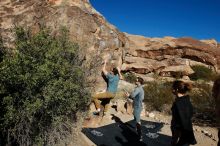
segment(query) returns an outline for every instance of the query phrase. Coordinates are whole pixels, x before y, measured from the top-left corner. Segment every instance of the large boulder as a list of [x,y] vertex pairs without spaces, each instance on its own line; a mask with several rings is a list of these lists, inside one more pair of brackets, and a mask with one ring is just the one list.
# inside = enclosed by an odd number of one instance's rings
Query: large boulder
[[[192,73],[189,68],[193,64],[197,63],[212,68],[216,71],[218,71],[220,66],[220,48],[218,43],[214,40],[201,40],[201,41],[190,38],[176,38],[172,37],[156,38],[152,38],[119,32],[116,27],[107,22],[107,20],[98,12],[92,7],[88,0],[30,0],[26,1],[22,0],[0,0],[0,32],[5,46],[13,47],[14,35],[13,30],[15,26],[19,26],[30,29],[32,33],[36,33],[42,28],[47,27],[51,29],[53,34],[56,35],[59,31],[60,27],[65,26],[69,31],[71,40],[76,42],[84,49],[82,52],[85,57],[84,63],[91,68],[92,73],[88,75],[88,80],[94,81],[95,85],[95,91],[100,91],[105,90],[106,84],[101,76],[102,60],[108,58],[107,68],[114,66],[120,66],[124,72],[133,72],[142,76],[143,78],[151,73],[162,75],[165,71],[168,75],[171,72],[184,72],[188,74]],[[185,66],[185,69],[175,66]],[[145,80],[149,80],[146,77]]]
[[182,76],[187,75],[193,74],[194,72],[191,68],[190,66],[184,65],[180,65],[176,66],[170,66],[166,67],[163,69],[162,69],[160,73],[162,74],[171,73],[172,76],[172,73],[177,73],[178,72],[182,73]]
[[192,38],[175,38],[171,37],[157,38],[148,38],[141,36],[128,34],[124,33],[127,37],[126,45],[125,54],[124,60],[122,66],[122,70],[127,71],[138,73],[144,75],[146,75],[153,72],[153,73],[158,74],[164,76],[171,76],[176,73],[182,73],[183,76],[187,76],[193,73],[191,66],[196,65],[202,65],[211,68],[215,71],[218,71],[220,66],[220,51],[219,46],[215,40],[203,40],[199,41]]
[[22,0],[0,0],[0,32],[5,46],[13,47],[14,38],[14,33],[12,30],[17,26],[30,29],[32,33],[36,33],[42,28],[50,28],[53,34],[56,35],[61,27],[65,27],[69,30],[71,40],[78,43],[84,49],[82,52],[85,57],[85,63],[89,66],[93,65],[92,68],[93,72],[92,75],[96,80],[96,91],[104,89],[106,85],[101,75],[101,68],[102,60],[107,53],[110,57],[108,63],[108,67],[113,65],[121,66],[122,62],[122,49],[125,43],[125,38],[124,34],[120,32],[112,25],[107,22],[103,16],[92,7],[88,0],[30,0],[26,1]]

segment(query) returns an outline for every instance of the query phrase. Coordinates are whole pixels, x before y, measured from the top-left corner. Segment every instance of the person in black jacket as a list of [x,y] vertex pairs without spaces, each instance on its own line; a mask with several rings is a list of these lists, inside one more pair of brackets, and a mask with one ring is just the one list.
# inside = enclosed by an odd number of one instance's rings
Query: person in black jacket
[[187,146],[191,144],[193,144],[193,145],[197,143],[194,135],[192,123],[191,118],[192,120],[193,112],[193,107],[190,101],[190,98],[188,94],[187,96],[187,92],[191,90],[191,85],[182,81],[174,81],[172,88],[173,92],[173,93],[176,97],[171,109],[172,111],[172,119],[171,124],[172,138],[171,145],[174,146]]
[[216,108],[215,106],[216,110],[217,122],[218,122],[217,124],[218,130],[218,139],[219,137],[218,145],[216,146],[220,146],[220,77],[218,77],[215,81],[213,85],[213,89],[212,90],[213,96],[215,100],[216,106],[215,104]]

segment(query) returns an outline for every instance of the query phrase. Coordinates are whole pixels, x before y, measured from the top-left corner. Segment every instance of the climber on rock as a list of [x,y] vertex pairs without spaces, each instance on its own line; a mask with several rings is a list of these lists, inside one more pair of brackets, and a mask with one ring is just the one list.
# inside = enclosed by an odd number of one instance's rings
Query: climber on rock
[[[122,76],[120,72],[120,68],[118,67],[112,67],[111,71],[109,73],[106,69],[106,66],[107,60],[105,60],[104,63],[102,70],[102,72],[105,78],[106,78],[107,84],[107,91],[103,92],[104,93],[99,93],[92,95],[92,98],[95,104],[97,111],[93,112],[94,115],[98,115],[102,114],[101,111],[104,115],[107,112],[110,100],[115,97],[115,95],[117,91],[118,84],[120,79],[122,79]],[[106,102],[104,107],[102,112],[101,108],[100,100],[104,101]]]

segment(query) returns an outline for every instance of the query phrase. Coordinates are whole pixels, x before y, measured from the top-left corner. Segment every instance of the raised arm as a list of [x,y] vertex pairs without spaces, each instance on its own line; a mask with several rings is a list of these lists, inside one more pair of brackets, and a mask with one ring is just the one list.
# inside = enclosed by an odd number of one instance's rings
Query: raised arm
[[121,73],[121,70],[118,66],[117,68],[119,76],[120,79],[123,80],[123,77]]
[[105,60],[104,63],[102,70],[103,74],[106,76],[108,73],[106,69],[106,66],[107,60]]

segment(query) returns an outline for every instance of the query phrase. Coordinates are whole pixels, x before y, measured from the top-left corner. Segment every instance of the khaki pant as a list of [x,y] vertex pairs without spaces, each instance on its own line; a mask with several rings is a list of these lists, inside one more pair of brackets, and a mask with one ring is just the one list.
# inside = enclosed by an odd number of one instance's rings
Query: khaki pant
[[92,96],[96,109],[101,108],[101,104],[100,101],[102,101],[102,105],[104,106],[104,112],[106,112],[108,110],[109,106],[110,100],[115,97],[115,94],[110,92],[105,92],[101,93],[98,93],[94,95],[92,95]]

